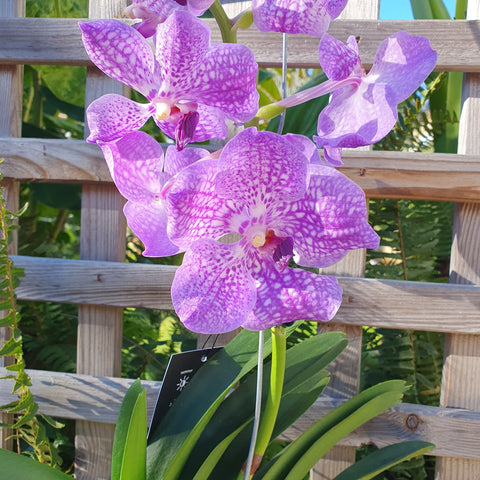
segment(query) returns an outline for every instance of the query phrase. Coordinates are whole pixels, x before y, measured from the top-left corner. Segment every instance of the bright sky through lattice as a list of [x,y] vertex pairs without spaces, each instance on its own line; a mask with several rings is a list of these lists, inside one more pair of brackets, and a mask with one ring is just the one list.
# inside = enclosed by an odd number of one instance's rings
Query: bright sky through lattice
[[[393,20],[396,19],[400,20],[407,19],[412,19],[413,17],[410,0],[380,0],[380,18],[385,20],[389,19]],[[452,18],[453,18],[455,9],[455,0],[444,0],[444,3]]]

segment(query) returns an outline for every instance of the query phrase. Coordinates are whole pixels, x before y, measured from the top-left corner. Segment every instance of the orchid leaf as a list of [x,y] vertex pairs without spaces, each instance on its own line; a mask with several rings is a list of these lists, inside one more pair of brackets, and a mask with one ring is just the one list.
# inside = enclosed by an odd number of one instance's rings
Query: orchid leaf
[[[252,370],[257,365],[258,332],[243,330],[230,343],[199,370],[169,410],[154,432],[153,440],[147,448],[147,480],[167,480],[177,478],[195,444],[211,418],[233,386]],[[271,340],[267,333],[264,348],[264,357],[268,356],[271,352]],[[295,330],[295,326],[287,328],[287,336]]]
[[433,449],[434,445],[430,443],[422,441],[408,441],[387,446],[376,451],[363,458],[345,470],[334,478],[334,480],[367,480],[371,479],[383,471],[391,467],[409,459],[427,453]]
[[403,381],[393,380],[376,385],[360,393],[326,415],[314,424],[288,446],[262,470],[256,478],[261,478],[265,480],[292,480],[304,477],[321,457],[344,437],[363,424],[380,413],[400,402],[406,387]]
[[239,427],[230,434],[223,438],[217,446],[215,446],[196,473],[192,480],[203,480],[209,478],[209,476],[218,463],[220,459],[226,450],[232,442],[238,435],[246,426],[249,422],[246,422]]
[[119,412],[115,433],[113,446],[111,480],[127,480],[135,478],[137,480],[145,479],[146,473],[146,455],[147,421],[146,390],[142,388],[140,380],[138,378],[129,388],[126,393]]
[[0,462],[3,472],[8,472],[8,480],[23,480],[27,479],[44,480],[72,480],[72,477],[57,469],[52,468],[45,464],[40,463],[28,457],[9,451],[0,448]]
[[[286,360],[286,369],[281,403],[272,438],[276,437],[297,420],[315,401],[322,392],[329,380],[328,372],[324,368],[332,362],[345,348],[347,341],[342,333],[332,332],[314,336],[288,349]],[[232,444],[210,478],[226,480],[235,478],[247,456],[254,413],[254,402],[256,386],[256,375],[251,375],[234,390],[224,401],[217,411],[202,435],[182,473],[182,478],[191,478],[201,463],[208,455],[212,444],[216,438],[224,438],[235,429],[246,422],[250,422],[250,426],[244,430]],[[266,399],[270,381],[270,361],[264,363],[262,399]]]

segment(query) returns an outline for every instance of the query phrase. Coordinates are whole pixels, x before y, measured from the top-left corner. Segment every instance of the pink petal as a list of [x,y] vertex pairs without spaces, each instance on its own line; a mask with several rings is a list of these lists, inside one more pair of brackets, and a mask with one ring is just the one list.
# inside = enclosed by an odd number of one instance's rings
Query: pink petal
[[256,300],[256,293],[254,281],[242,261],[243,253],[238,244],[223,244],[210,240],[198,240],[187,250],[181,267],[177,270],[172,287],[172,299],[175,309],[181,320],[188,329],[200,333],[224,333],[235,329],[244,323]]

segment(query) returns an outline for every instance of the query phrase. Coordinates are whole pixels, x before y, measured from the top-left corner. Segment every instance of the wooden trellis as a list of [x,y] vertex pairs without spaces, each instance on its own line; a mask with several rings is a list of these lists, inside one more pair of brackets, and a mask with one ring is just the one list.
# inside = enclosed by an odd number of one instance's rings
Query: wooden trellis
[[[328,32],[344,41],[349,34],[357,36],[364,66],[371,65],[378,44],[389,35],[400,30],[428,37],[438,53],[437,71],[464,71],[464,93],[458,155],[360,151],[345,152],[343,172],[359,184],[370,198],[400,198],[457,202],[451,258],[451,283],[447,285],[363,279],[364,252],[356,252],[335,268],[344,289],[344,302],[334,322],[324,328],[346,331],[351,347],[336,364],[330,389],[285,436],[292,439],[307,425],[357,390],[362,325],[446,332],[446,351],[440,408],[403,404],[376,418],[344,440],[310,475],[313,480],[332,478],[352,460],[353,447],[370,441],[380,446],[407,439],[423,439],[436,444],[437,480],[480,480],[480,282],[480,20],[480,0],[469,0],[468,21],[378,21],[378,0],[351,0],[343,18],[333,22]],[[82,183],[81,261],[14,256],[15,264],[25,269],[25,276],[17,292],[19,299],[77,303],[79,307],[77,375],[30,370],[33,392],[43,413],[77,420],[76,477],[81,480],[108,479],[113,428],[123,394],[130,381],[119,378],[123,307],[172,309],[169,291],[175,267],[129,264],[124,263],[125,225],[121,209],[122,200],[115,190],[99,149],[82,141],[20,138],[22,81],[22,64],[87,65],[86,104],[104,93],[122,92],[122,85],[107,78],[89,63],[82,45],[76,19],[22,18],[25,8],[21,0],[0,1],[0,157],[6,158],[2,166],[10,208],[17,209],[19,181]],[[240,41],[252,48],[261,67],[281,65],[281,34],[260,35],[253,28],[240,34]],[[318,67],[318,39],[301,36],[289,36],[289,66]],[[91,0],[89,18],[119,18],[127,0]],[[11,401],[9,381],[0,382],[0,404]],[[160,383],[146,382],[150,410]],[[212,20],[213,41],[221,40]]]

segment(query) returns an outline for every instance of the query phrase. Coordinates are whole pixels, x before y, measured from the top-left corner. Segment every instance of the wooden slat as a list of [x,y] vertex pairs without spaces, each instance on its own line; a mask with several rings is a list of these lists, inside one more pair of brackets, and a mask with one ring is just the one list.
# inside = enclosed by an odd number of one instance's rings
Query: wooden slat
[[[346,349],[327,367],[331,374],[331,379],[324,393],[331,396],[347,399],[357,394],[360,388],[360,381],[362,348],[363,326],[358,324],[350,324],[346,321],[346,324],[330,323],[323,325],[319,325],[318,333],[338,330],[344,333],[348,341]],[[318,461],[310,472],[309,480],[331,480],[356,461],[356,449],[337,445]],[[351,277],[365,277],[366,249],[359,249],[349,252],[346,257],[336,264],[326,269],[321,269],[321,273],[325,274],[340,275]],[[341,15],[342,18],[356,20],[377,20],[380,6],[379,0],[350,0]],[[360,148],[358,153],[366,153],[372,151],[372,146],[365,146]],[[359,173],[366,173],[363,169]],[[367,195],[366,206],[369,200]],[[359,36],[359,41],[363,40]]]
[[[424,440],[437,444],[433,454],[439,456],[457,456],[467,458],[480,458],[480,413],[464,409],[452,408],[442,408],[408,404],[400,404],[366,424],[340,442],[343,446],[357,446],[371,442],[379,446],[407,440]],[[112,424],[116,422],[120,405],[126,390],[133,380],[113,377],[103,377],[34,370],[26,370],[32,380],[31,390],[42,412],[49,415],[76,420],[95,421]],[[312,407],[291,427],[282,435],[283,439],[293,440],[314,422],[342,403],[342,399],[322,395]],[[141,381],[147,392],[147,402],[148,418],[151,417],[161,382]],[[6,403],[14,398],[10,393],[10,380],[1,380],[5,388],[0,389],[0,403]],[[6,373],[4,369],[0,368],[0,377]]]
[[[444,361],[440,402],[442,406],[467,408],[473,410],[480,411],[480,385],[478,381],[480,374],[480,335],[461,335],[457,333],[446,336]],[[459,284],[480,284],[480,204],[463,203],[457,204],[454,219],[452,248],[450,264],[450,281]],[[480,138],[478,134],[480,126],[480,73],[464,75],[462,106],[460,118],[458,152],[468,154],[480,154]],[[437,462],[436,480],[440,480],[480,478],[480,460],[466,460],[452,455]],[[467,18],[480,19],[480,0],[469,0],[468,5]],[[462,315],[458,314],[458,320],[463,321]]]
[[[343,154],[344,165],[339,170],[359,185],[369,198],[398,198],[437,201],[480,202],[480,166],[479,157],[475,155],[434,154],[407,152],[371,151],[353,151],[345,150]],[[36,181],[72,183],[112,182],[100,149],[95,145],[88,144],[83,141],[53,139],[15,138],[0,138],[0,158],[5,158],[0,167],[3,177],[21,181]]]
[[[44,258],[21,256],[14,256],[14,265],[25,269],[25,275],[17,289],[18,299],[158,309],[172,309],[170,289],[176,267],[172,266]],[[399,328],[445,332],[480,333],[479,313],[480,309],[480,286],[460,285],[339,277],[339,282],[343,288],[343,303],[334,322],[360,326],[366,325],[390,328]]]
[[[126,223],[122,209],[124,202],[113,184],[84,184],[82,190],[81,230],[80,239],[80,258],[88,260],[123,261],[125,257],[125,241]],[[79,305],[77,340],[77,373],[106,376],[121,376],[121,355],[123,316],[123,309],[116,307],[85,305]],[[78,421],[76,425],[75,448],[76,446],[75,475],[78,480],[110,480],[111,460],[114,429],[110,425],[94,422]],[[89,105],[95,99],[107,93],[123,94],[124,90],[122,85],[107,77],[93,67],[88,67],[87,72],[85,94],[85,105]],[[89,18],[107,18],[118,17],[126,6],[126,0],[89,0]],[[84,135],[88,135],[87,127]]]
[[[417,21],[336,20],[330,24],[329,33],[345,42],[350,34],[360,39],[359,47],[363,64],[367,68],[372,64],[378,45],[388,36],[400,30],[405,30],[414,35],[422,35],[429,38],[433,47],[438,53],[437,71],[456,71],[475,72],[480,71],[480,49],[471,47],[480,43],[480,23],[476,21],[415,20]],[[28,18],[0,20],[0,63],[85,65],[89,63],[83,48],[77,19]],[[262,66],[280,67],[282,47],[281,34],[271,33],[263,34],[252,28],[238,33],[239,42],[248,46],[254,53],[258,63]],[[318,67],[318,38],[292,34],[289,38],[289,67]],[[207,19],[206,23],[212,28],[212,41],[219,42],[220,36],[213,19]]]
[[[21,133],[22,111],[23,73],[23,67],[18,65],[0,65],[0,113],[0,137],[19,137]],[[19,211],[19,183],[11,178],[2,182],[3,192],[7,209],[13,212]],[[0,4],[0,19],[25,15],[25,3],[21,0],[3,0]],[[13,444],[11,436],[12,431],[6,428],[0,428],[0,447],[11,450]],[[0,328],[0,347],[11,337],[11,330],[7,328]],[[8,249],[10,254],[16,253],[18,236],[14,230]],[[0,366],[6,366],[14,363],[14,357],[1,357]],[[0,422],[12,423],[14,415],[0,414]],[[5,312],[0,312],[0,317],[4,316]]]

